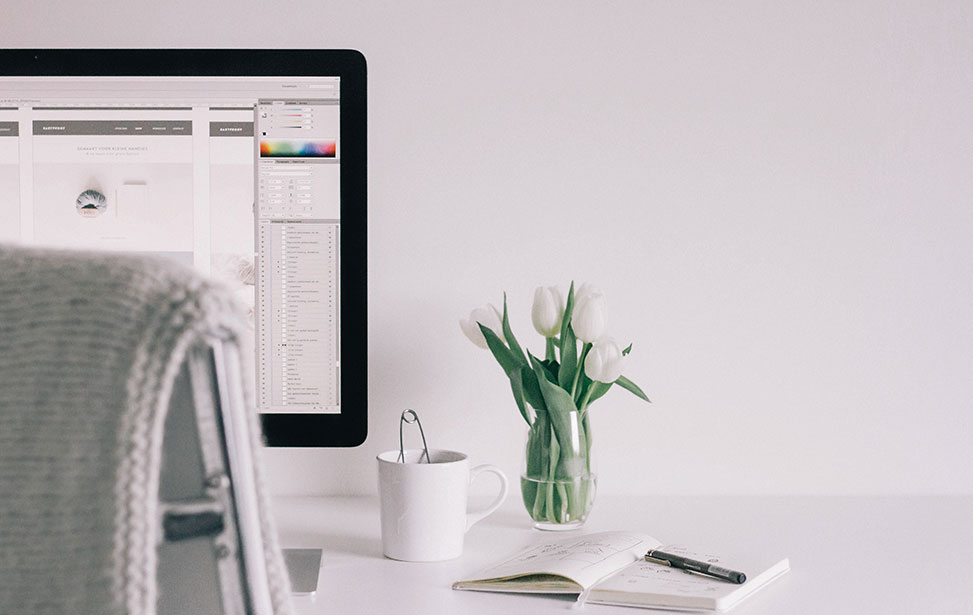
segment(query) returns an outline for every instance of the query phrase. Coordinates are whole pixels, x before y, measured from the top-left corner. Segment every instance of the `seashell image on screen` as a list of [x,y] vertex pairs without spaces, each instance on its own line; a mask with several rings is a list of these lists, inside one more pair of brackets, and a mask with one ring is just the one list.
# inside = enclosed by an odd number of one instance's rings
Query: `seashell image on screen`
[[77,198],[75,204],[78,214],[87,218],[93,218],[99,216],[107,210],[107,202],[105,196],[98,191],[89,189],[81,193]]

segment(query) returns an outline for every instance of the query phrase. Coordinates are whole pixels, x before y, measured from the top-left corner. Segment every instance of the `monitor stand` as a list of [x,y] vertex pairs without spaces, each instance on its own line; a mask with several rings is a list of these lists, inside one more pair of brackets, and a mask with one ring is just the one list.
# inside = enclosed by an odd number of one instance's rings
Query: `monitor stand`
[[321,549],[286,549],[282,549],[291,584],[292,593],[300,595],[313,595],[317,589],[322,553]]

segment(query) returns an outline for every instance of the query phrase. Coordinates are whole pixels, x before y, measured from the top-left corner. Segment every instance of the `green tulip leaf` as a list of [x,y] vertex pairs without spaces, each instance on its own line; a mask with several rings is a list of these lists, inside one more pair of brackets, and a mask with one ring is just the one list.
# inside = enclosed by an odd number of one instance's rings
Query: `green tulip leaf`
[[540,382],[541,390],[548,408],[555,410],[550,414],[567,413],[577,410],[575,403],[570,394],[554,384],[548,381]]
[[516,372],[512,373],[509,378],[513,395],[519,411],[526,422],[530,425],[531,419],[525,405],[525,399],[521,371],[525,368],[519,368]]
[[582,471],[587,462],[586,455],[588,449],[586,432],[579,423],[579,418],[576,412],[551,412],[550,418],[559,451],[559,456],[556,462],[553,478],[562,480],[578,476]]
[[562,336],[563,342],[561,348],[561,367],[558,374],[558,382],[561,388],[568,390],[573,385],[577,370],[579,369],[577,353],[577,345],[575,335],[572,328],[569,324]]
[[623,376],[620,376],[615,382],[615,383],[639,397],[647,402],[651,403],[651,400],[646,395],[635,383]]
[[557,363],[549,363],[540,360],[535,357],[528,351],[528,355],[532,369],[537,376],[538,380],[546,379],[551,382],[557,383],[557,376],[555,371],[551,369],[557,369]]
[[543,365],[531,356],[535,374],[537,374],[538,381],[548,412],[552,417],[559,413],[567,413],[577,410],[574,401],[569,393],[555,384],[553,381],[545,377]]
[[630,343],[627,348],[625,348],[622,352],[622,356],[626,356],[631,352],[633,345],[634,344]]
[[550,422],[546,414],[539,414],[534,424],[528,433],[528,437],[526,447],[525,474],[535,480],[546,480],[548,472],[548,465],[550,454]]
[[511,375],[511,378],[518,376],[521,380],[522,389],[525,401],[539,414],[547,410],[538,382],[537,377],[533,370],[526,366],[521,366],[516,375]]
[[525,366],[528,364],[523,351],[516,339],[509,324],[506,293],[504,293],[504,304],[502,322],[502,330],[510,349],[511,353],[518,363]]
[[551,361],[545,360],[540,362],[550,376],[552,381],[557,382],[560,369],[560,364],[556,361]]
[[521,366],[514,355],[491,329],[479,323],[477,323],[487,342],[489,348],[497,361],[509,377],[511,373]]
[[606,394],[610,389],[614,383],[605,383],[596,381],[591,384],[590,393],[587,404],[588,408],[595,401]]
[[570,286],[560,330],[559,342],[562,360],[564,364],[565,340],[566,333],[570,325],[574,306],[574,282],[572,281]]

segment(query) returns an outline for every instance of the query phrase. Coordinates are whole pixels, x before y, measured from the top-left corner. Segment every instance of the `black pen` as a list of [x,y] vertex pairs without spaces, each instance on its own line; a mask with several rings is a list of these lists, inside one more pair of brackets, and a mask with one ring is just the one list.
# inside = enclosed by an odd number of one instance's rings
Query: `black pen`
[[732,583],[741,584],[745,582],[747,576],[743,573],[703,562],[656,550],[650,550],[645,556],[645,561],[652,561],[677,568],[712,576]]

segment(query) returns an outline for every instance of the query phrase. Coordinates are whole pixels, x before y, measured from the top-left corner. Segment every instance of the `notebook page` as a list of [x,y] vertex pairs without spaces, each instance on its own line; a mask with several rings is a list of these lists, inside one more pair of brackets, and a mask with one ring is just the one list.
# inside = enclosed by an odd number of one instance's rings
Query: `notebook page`
[[505,560],[477,573],[473,579],[480,580],[495,579],[542,573],[563,575],[573,580],[583,587],[588,587],[606,575],[642,557],[648,550],[660,546],[658,541],[646,535],[632,532],[604,532],[543,541],[527,548]]
[[703,552],[689,550],[683,547],[667,546],[659,549],[694,559],[745,572],[749,576],[744,584],[736,584],[652,562],[642,560],[634,563],[592,588],[589,603],[603,603],[666,606],[674,608],[686,608],[716,610],[726,610],[790,568],[788,559],[726,558]]

